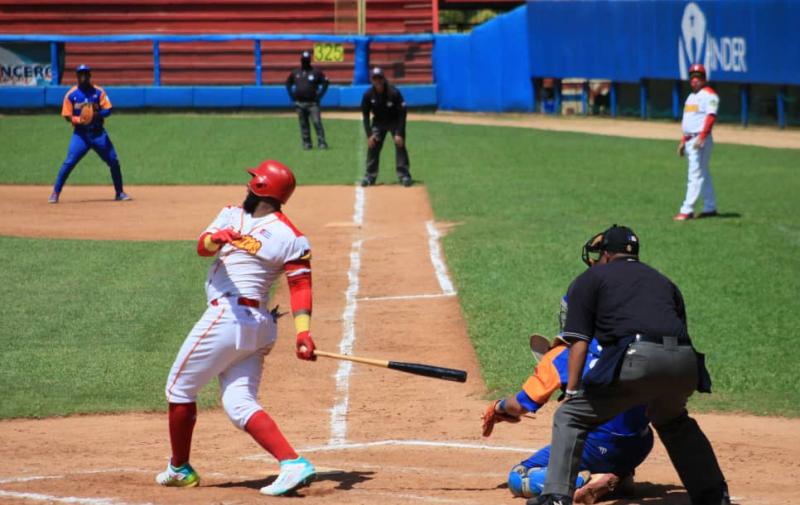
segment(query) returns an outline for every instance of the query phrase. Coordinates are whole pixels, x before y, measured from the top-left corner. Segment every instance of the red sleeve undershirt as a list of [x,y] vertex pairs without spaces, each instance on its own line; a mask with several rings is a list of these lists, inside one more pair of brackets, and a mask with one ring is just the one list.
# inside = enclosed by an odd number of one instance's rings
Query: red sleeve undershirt
[[311,265],[309,259],[299,259],[285,264],[285,270],[289,287],[291,308],[293,313],[304,312],[310,315],[312,310],[312,288]]

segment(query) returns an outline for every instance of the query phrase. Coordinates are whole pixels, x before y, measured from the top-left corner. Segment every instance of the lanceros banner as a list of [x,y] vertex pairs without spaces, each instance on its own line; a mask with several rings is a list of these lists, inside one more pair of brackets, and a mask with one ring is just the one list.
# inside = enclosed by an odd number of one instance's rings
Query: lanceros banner
[[52,73],[51,56],[51,47],[50,43],[4,42],[0,44],[0,86],[41,86],[51,84]]
[[529,53],[532,77],[566,77],[606,78],[617,81],[634,82],[644,78],[669,79],[686,79],[688,67],[693,63],[703,63],[712,80],[726,82],[788,84],[800,84],[800,1],[782,0],[667,1],[661,0],[621,1],[609,0],[529,0],[528,5]]

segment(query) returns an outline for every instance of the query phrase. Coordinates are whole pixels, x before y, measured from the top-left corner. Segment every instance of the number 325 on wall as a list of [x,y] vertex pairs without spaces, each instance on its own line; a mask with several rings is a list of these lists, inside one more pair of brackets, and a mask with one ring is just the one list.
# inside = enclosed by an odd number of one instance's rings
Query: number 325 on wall
[[325,43],[315,43],[313,48],[314,56],[314,60],[317,62],[343,62],[345,53],[343,44]]

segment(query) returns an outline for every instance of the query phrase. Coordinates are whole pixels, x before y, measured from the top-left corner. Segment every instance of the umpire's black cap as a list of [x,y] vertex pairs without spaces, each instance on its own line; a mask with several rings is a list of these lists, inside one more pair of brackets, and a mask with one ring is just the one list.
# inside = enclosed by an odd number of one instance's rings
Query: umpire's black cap
[[615,224],[603,233],[603,239],[600,244],[600,249],[610,252],[622,253],[634,255],[638,255],[640,246],[638,237],[633,230],[627,227]]
[[582,252],[582,259],[585,264],[590,267],[599,261],[602,252],[620,253],[638,256],[639,252],[639,240],[634,231],[628,227],[615,225],[602,232],[595,235],[584,244]]

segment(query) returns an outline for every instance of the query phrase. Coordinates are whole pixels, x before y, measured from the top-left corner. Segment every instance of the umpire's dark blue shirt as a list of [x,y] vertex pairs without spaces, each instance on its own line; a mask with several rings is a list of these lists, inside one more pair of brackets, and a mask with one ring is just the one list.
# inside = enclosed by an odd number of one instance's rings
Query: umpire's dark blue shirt
[[601,344],[611,345],[619,339],[637,334],[660,336],[688,337],[684,302],[678,287],[661,273],[631,257],[621,257],[609,263],[589,268],[575,279],[569,289],[567,297],[569,306],[563,335],[568,340],[580,339],[590,341],[593,335]]

